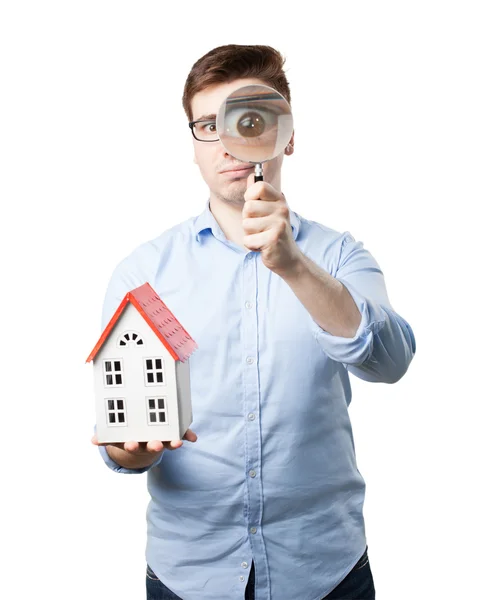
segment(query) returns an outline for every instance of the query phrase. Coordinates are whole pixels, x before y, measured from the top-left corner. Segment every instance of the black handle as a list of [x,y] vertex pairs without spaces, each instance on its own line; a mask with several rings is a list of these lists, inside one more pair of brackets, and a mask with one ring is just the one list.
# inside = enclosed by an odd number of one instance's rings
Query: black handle
[[258,176],[255,175],[254,180],[255,184],[258,181],[263,181],[263,177],[262,175]]

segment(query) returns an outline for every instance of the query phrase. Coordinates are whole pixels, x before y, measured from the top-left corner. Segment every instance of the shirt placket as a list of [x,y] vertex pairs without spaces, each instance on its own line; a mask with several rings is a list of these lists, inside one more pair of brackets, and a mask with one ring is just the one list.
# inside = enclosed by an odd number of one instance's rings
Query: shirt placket
[[[242,331],[243,389],[243,415],[245,422],[245,474],[247,490],[245,497],[245,511],[247,532],[255,564],[255,573],[257,581],[255,597],[260,598],[269,598],[268,591],[264,596],[264,591],[269,590],[265,549],[261,527],[263,501],[261,469],[261,427],[259,376],[258,325],[258,265],[257,258],[260,254],[251,251],[245,256],[243,266]],[[241,565],[241,569],[250,569],[252,560],[245,558]],[[239,577],[241,581],[247,579],[246,574]]]

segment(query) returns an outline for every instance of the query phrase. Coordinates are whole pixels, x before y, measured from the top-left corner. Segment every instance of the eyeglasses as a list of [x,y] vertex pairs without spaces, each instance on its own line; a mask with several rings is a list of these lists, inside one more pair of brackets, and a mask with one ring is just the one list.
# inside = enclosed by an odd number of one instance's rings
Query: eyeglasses
[[216,120],[199,120],[191,122],[188,124],[190,128],[195,139],[202,142],[215,142],[219,140],[216,128]]

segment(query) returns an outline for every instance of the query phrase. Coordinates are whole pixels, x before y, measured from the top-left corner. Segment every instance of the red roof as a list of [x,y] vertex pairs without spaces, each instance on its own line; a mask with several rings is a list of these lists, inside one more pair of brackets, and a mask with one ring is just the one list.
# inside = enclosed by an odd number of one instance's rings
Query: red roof
[[198,346],[195,342],[170,311],[149,284],[149,282],[127,293],[106,327],[97,343],[85,362],[93,360],[104,343],[129,302],[136,308],[175,360],[186,361]]

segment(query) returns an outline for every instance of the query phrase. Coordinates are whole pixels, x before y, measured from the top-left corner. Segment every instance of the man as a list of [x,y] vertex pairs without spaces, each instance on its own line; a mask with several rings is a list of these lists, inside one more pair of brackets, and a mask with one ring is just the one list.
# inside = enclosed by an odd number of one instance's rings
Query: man
[[107,466],[121,473],[147,473],[149,490],[146,593],[150,599],[217,600],[289,600],[354,598],[364,600],[376,598],[368,559],[363,510],[365,485],[356,463],[348,406],[351,399],[349,372],[366,381],[394,383],[404,375],[415,352],[415,339],[409,324],[391,308],[379,264],[349,232],[340,233],[291,211],[281,190],[282,160],[294,152],[294,134],[283,154],[264,164],[264,181],[254,183],[253,170],[228,154],[215,136],[215,116],[225,96],[242,85],[261,83],[273,87],[291,101],[281,55],[271,47],[228,45],[212,50],[195,63],[186,81],[183,102],[192,129],[195,160],[211,193],[203,213],[176,226],[135,250],[116,267],[108,287],[103,312],[104,328],[126,292],[148,281],[198,344],[198,349],[190,358],[193,422],[184,439],[195,444],[148,442],[99,446]]

